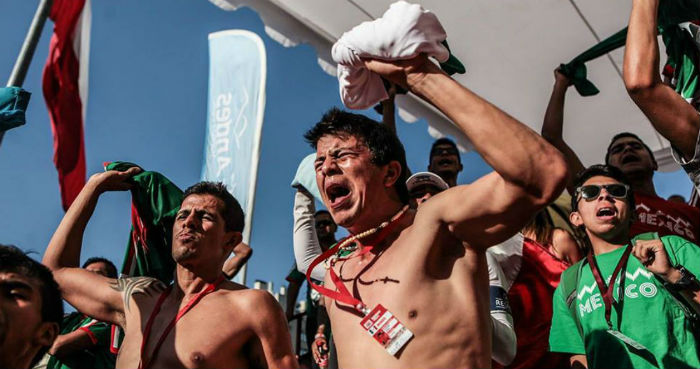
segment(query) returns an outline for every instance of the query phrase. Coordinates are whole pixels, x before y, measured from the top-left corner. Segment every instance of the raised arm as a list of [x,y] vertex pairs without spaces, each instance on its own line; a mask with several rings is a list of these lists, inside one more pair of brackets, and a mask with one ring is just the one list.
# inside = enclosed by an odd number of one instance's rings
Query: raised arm
[[659,71],[659,50],[657,38],[657,17],[659,0],[634,0],[630,17],[624,57],[623,75],[625,86],[631,98],[650,121],[656,130],[671,142],[673,146],[679,150],[685,160],[690,160],[695,153],[695,148],[700,127],[700,117],[693,107],[669,86],[663,83]]
[[234,278],[241,268],[245,265],[252,255],[253,251],[248,244],[241,242],[233,248],[233,252],[234,256],[228,259],[224,264],[222,271],[227,278],[230,279]]
[[[294,252],[297,268],[300,272],[305,274],[309,266],[317,256],[321,255],[322,251],[316,232],[314,216],[315,208],[313,196],[303,187],[298,187],[295,196],[293,215],[294,219],[293,234],[293,242]],[[325,280],[325,270],[321,264],[315,268],[311,275],[316,280]]]
[[416,218],[417,223],[420,217],[429,222],[436,220],[447,225],[453,235],[473,246],[487,247],[502,241],[519,231],[532,214],[559,196],[564,187],[567,173],[565,162],[561,153],[537,134],[526,126],[456,82],[423,56],[412,60],[390,63],[373,60],[366,63],[368,68],[398,84],[406,86],[414,93],[435,106],[454,122],[469,139],[482,158],[496,171],[479,179],[471,185],[454,187],[439,194],[423,205]]
[[576,153],[570,148],[563,138],[563,117],[566,93],[572,82],[558,70],[554,70],[555,82],[551,96],[547,107],[541,132],[542,137],[564,154],[569,173],[566,186],[567,190],[570,194],[574,194],[574,179],[576,174],[585,168]]
[[130,186],[126,180],[138,172],[139,168],[134,167],[125,172],[110,171],[93,175],[85,185],[61,221],[49,244],[42,261],[52,272],[61,289],[63,298],[81,312],[99,320],[123,325],[124,305],[121,291],[116,280],[104,277],[95,273],[79,268],[83,234],[87,224],[94,210],[101,193],[112,190],[127,190]]
[[388,126],[395,135],[397,132],[395,118],[395,103],[396,87],[393,83],[388,90],[389,98],[381,102],[382,108],[382,123]]

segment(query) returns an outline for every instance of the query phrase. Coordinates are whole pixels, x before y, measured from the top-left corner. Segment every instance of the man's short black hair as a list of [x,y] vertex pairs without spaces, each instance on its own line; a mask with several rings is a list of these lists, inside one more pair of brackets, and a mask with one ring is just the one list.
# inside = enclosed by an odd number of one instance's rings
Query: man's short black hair
[[372,163],[378,166],[382,166],[394,161],[398,161],[401,167],[401,173],[394,185],[401,202],[407,205],[409,197],[405,183],[408,176],[408,169],[404,147],[398,138],[387,126],[362,115],[343,111],[337,108],[331,108],[315,126],[305,133],[304,137],[314,150],[322,136],[330,135],[340,137],[354,136],[369,148]]
[[[63,304],[60,289],[49,269],[43,265],[27,256],[24,252],[15,246],[0,244],[0,271],[18,274],[27,278],[35,280],[39,282],[39,291],[41,298],[41,314],[43,322],[52,322],[60,326],[64,315]],[[38,353],[32,361],[32,366],[49,350],[48,346],[40,349]]]
[[[581,186],[589,179],[596,176],[602,176],[614,179],[621,183],[629,185],[628,181],[622,171],[614,166],[597,164],[598,165],[593,165],[579,172],[576,177],[574,183],[574,188],[578,189]],[[626,200],[631,209],[634,210],[635,202],[633,192],[631,188],[628,188]],[[577,211],[578,207],[578,194],[573,194],[571,198],[571,207],[572,211]]]
[[196,195],[206,194],[214,196],[221,200],[225,204],[221,214],[225,221],[226,229],[228,231],[242,232],[244,227],[245,220],[243,211],[239,203],[234,197],[226,188],[224,184],[220,182],[215,182],[203,181],[193,185],[186,189],[183,196],[183,202],[188,196],[198,194]]
[[319,210],[314,213],[314,217],[318,216],[319,215],[325,214],[330,216],[330,215],[329,211],[322,209],[320,210]]
[[[432,161],[433,153],[436,147],[440,145],[449,145],[453,147],[458,153],[458,148],[455,142],[448,138],[444,137],[438,139],[434,141],[431,147],[430,153],[429,160]],[[460,155],[457,155],[458,161],[461,165],[461,159]]]
[[610,155],[610,151],[615,141],[621,138],[630,137],[635,139],[641,143],[649,154],[654,164],[656,164],[656,160],[654,155],[652,151],[645,142],[641,140],[638,136],[632,133],[628,132],[623,132],[617,134],[612,138],[606,151],[605,160],[605,165],[610,165],[609,161]]
[[100,262],[105,264],[107,267],[107,277],[112,278],[117,278],[118,274],[116,266],[109,260],[105,258],[101,257],[90,257],[83,263],[82,268],[84,269],[88,266],[92,264]]

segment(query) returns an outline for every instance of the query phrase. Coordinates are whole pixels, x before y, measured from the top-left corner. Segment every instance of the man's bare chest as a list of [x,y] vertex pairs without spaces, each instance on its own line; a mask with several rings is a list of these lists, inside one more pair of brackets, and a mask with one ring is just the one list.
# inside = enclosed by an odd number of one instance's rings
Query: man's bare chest
[[[152,310],[144,306],[144,315],[134,318],[131,327],[140,326],[139,330],[127,329],[122,349],[128,351],[120,353],[119,362],[123,360],[128,365],[120,367],[136,367],[141,358],[152,363],[151,367],[184,367],[188,368],[207,367],[222,367],[221,363],[229,363],[245,359],[241,354],[242,348],[250,338],[250,333],[240,319],[236,319],[225,305],[211,301],[204,301],[177,318],[179,309],[164,304],[158,313],[151,317]],[[150,329],[147,329],[149,319],[151,320]]]

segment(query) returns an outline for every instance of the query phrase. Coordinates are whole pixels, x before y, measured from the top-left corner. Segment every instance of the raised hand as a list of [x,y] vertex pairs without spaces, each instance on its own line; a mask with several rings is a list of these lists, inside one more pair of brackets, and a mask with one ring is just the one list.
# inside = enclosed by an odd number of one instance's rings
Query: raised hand
[[137,167],[132,167],[127,170],[122,172],[114,170],[107,171],[95,174],[90,177],[89,182],[95,183],[96,188],[100,193],[108,191],[123,191],[131,189],[133,187],[133,183],[129,182],[128,179],[141,172],[141,168]]

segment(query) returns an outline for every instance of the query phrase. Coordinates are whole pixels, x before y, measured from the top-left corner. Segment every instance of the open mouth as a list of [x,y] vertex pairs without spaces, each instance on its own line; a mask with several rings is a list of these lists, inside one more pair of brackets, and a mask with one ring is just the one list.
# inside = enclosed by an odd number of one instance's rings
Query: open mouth
[[453,160],[449,158],[445,158],[438,161],[438,165],[441,166],[447,165],[451,165],[455,162]]
[[636,162],[640,162],[641,160],[638,156],[634,155],[626,155],[622,158],[621,163],[624,164],[632,163]]
[[598,209],[596,213],[596,217],[603,219],[609,219],[613,218],[616,214],[617,212],[616,208],[612,207],[603,207],[599,209]]
[[348,187],[342,184],[335,183],[333,184],[329,184],[326,188],[326,194],[330,204],[329,204],[331,208],[337,208],[341,205],[345,203],[345,201],[349,199],[350,195],[350,191]]

